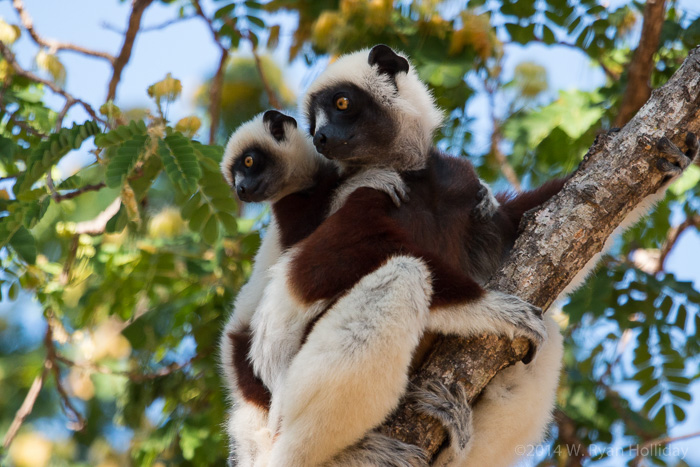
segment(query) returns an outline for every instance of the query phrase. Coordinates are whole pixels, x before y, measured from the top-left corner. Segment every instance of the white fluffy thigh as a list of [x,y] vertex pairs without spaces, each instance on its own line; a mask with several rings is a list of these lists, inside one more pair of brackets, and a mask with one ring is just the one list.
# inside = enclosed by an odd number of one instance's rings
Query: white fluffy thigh
[[283,386],[274,392],[270,417],[271,431],[279,431],[269,462],[269,466],[314,466],[326,461],[346,447],[361,439],[369,429],[379,424],[395,408],[406,388],[411,357],[427,325],[431,294],[430,275],[424,263],[416,257],[393,257],[383,266],[365,277],[320,319],[292,363]]

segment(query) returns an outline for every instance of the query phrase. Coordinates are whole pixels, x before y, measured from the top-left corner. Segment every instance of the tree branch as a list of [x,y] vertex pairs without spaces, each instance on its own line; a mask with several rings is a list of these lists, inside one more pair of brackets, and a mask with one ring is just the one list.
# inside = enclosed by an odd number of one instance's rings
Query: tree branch
[[664,264],[667,257],[670,253],[682,234],[687,228],[691,227],[700,228],[700,215],[696,215],[688,218],[679,225],[670,229],[667,235],[667,238],[661,250],[656,272],[662,272],[664,269]]
[[283,107],[280,102],[270,85],[266,77],[263,69],[261,60],[256,50],[252,40],[251,39],[252,51],[258,73],[270,103],[275,109],[282,110]]
[[21,68],[17,62],[15,56],[6,44],[0,41],[0,53],[13,69],[15,74],[24,77],[28,80],[42,84],[55,93],[60,95],[65,98],[67,102],[70,101],[81,105],[93,119],[105,125],[108,123],[98,116],[92,107],[88,104],[80,99],[76,98],[52,82],[41,78],[34,74]]
[[208,112],[210,117],[209,138],[209,144],[215,144],[219,123],[221,104],[221,97],[222,93],[225,69],[229,54],[227,47],[223,45],[220,35],[214,26],[212,20],[205,15],[198,0],[192,0],[197,16],[199,16],[206,22],[215,42],[221,50],[221,54],[220,61],[209,91],[209,105]]
[[80,53],[86,55],[104,59],[110,62],[110,64],[114,64],[115,58],[111,55],[105,52],[97,51],[80,46],[65,42],[61,42],[56,40],[43,38],[39,36],[34,27],[33,22],[31,17],[25,9],[22,0],[13,0],[12,3],[20,18],[22,24],[34,41],[40,46],[45,47],[53,51],[65,50]]
[[[486,288],[514,294],[546,310],[580,270],[602,249],[605,241],[626,216],[647,196],[656,192],[662,187],[665,175],[656,168],[659,157],[654,144],[663,135],[681,147],[687,131],[700,132],[700,48],[695,48],[666,85],[652,93],[651,99],[620,132],[594,143],[577,171],[561,192],[535,213],[526,217],[523,231],[509,257],[501,269],[489,282]],[[528,344],[492,336],[481,336],[469,340],[453,336],[441,336],[425,362],[412,377],[412,383],[421,386],[428,380],[438,380],[448,387],[456,384],[463,387],[471,404],[497,371],[525,357]],[[400,440],[420,446],[434,457],[447,435],[439,422],[425,415],[416,413],[410,402],[404,402],[380,430]]]
[[145,10],[154,0],[133,0],[132,9],[129,19],[128,27],[125,35],[125,39],[119,54],[113,62],[113,74],[109,84],[106,101],[115,100],[117,87],[123,70],[130,58],[136,36],[139,30],[142,17]]
[[651,91],[650,79],[654,66],[654,56],[658,48],[662,28],[665,17],[665,0],[648,0],[645,5],[643,15],[643,23],[640,41],[629,66],[628,81],[620,109],[614,124],[615,127],[621,127],[626,124],[649,98]]
[[3,448],[7,451],[25,420],[32,411],[49,370],[49,362],[47,359],[44,364],[41,372],[34,380],[22,404],[16,413],[14,418],[3,440]]

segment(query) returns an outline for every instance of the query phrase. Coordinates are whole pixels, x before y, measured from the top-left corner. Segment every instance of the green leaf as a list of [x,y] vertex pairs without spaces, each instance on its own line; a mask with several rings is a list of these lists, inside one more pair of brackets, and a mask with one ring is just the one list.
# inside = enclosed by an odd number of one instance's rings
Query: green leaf
[[191,217],[189,222],[189,226],[192,231],[199,232],[202,228],[205,222],[210,218],[211,214],[208,204],[203,204],[197,209]]
[[22,259],[29,264],[35,264],[37,252],[35,239],[29,231],[24,227],[20,227],[10,239],[9,244]]
[[219,235],[219,231],[218,224],[216,216],[210,216],[205,225],[202,231],[202,236],[205,242],[211,245],[215,244],[218,239]]
[[105,176],[106,185],[111,188],[117,188],[121,186],[123,181],[130,172],[138,159],[141,151],[142,150],[147,138],[145,135],[137,135],[132,139],[125,141],[117,150],[115,155],[109,162]]
[[229,214],[224,212],[218,212],[216,216],[225,229],[229,234],[234,235],[238,232],[238,228],[237,223],[235,218]]
[[181,135],[177,134],[172,134],[159,143],[158,153],[160,156],[167,174],[170,179],[175,186],[180,188],[186,194],[190,194],[196,190],[197,182],[202,173],[193,148],[188,139]]
[[182,207],[181,212],[183,219],[189,220],[192,216],[197,208],[200,206],[202,198],[201,193],[197,192],[191,197],[188,200]]
[[11,285],[8,291],[8,298],[12,301],[13,301],[17,300],[19,293],[19,283],[16,281],[11,284]]

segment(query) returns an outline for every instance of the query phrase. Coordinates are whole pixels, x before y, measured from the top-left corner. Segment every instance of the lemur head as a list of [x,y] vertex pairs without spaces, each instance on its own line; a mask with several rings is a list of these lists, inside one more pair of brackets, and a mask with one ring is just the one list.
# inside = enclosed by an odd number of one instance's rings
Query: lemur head
[[240,126],[233,134],[228,141],[221,164],[222,173],[229,185],[236,190],[237,196],[244,202],[276,201],[289,194],[312,187],[319,164],[326,163],[314,148],[310,138],[298,129],[296,119],[274,110],[268,110]]
[[443,117],[426,85],[421,81],[407,59],[385,45],[378,45],[370,50],[364,50],[341,57],[329,66],[309,88],[304,105],[314,143],[319,152],[345,166],[372,166],[389,167],[399,170],[413,170],[422,168],[426,162],[434,131],[441,125]]

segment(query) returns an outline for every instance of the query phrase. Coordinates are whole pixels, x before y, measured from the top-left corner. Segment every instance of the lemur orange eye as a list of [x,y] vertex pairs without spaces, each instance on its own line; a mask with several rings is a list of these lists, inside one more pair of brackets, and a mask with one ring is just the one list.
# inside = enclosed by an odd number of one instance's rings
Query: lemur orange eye
[[349,106],[350,101],[348,98],[344,97],[340,97],[336,100],[335,104],[337,109],[340,110],[346,110]]
[[244,160],[244,165],[248,168],[252,167],[254,163],[253,157],[251,156],[247,156]]

